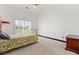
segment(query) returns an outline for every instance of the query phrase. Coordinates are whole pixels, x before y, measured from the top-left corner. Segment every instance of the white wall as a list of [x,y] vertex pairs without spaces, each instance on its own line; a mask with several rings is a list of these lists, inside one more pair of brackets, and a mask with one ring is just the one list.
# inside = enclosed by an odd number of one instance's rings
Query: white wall
[[[3,31],[10,33],[13,33],[14,31],[14,22],[13,24],[14,20],[20,19],[18,20],[25,20],[33,22],[32,23],[32,27],[35,28],[36,26],[36,22],[37,24],[36,19],[36,15],[32,13],[18,9],[19,8],[12,7],[9,5],[0,5],[0,17],[4,18],[5,19],[9,19],[11,23],[12,22],[11,24],[10,22],[10,26],[3,24]],[[5,30],[5,28],[4,30],[5,26],[8,26],[9,28]]]
[[43,6],[40,10],[39,16],[38,20],[39,18],[38,23],[38,32],[41,36],[42,35],[54,38],[62,40],[65,40],[66,35],[70,34],[75,35],[79,35],[79,5],[53,5],[49,4],[51,5],[43,5]]

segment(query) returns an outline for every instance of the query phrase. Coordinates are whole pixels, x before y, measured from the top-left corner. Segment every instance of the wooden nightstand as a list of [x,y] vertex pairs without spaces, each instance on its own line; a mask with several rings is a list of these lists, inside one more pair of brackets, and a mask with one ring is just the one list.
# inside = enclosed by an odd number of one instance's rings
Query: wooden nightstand
[[67,39],[66,44],[66,50],[68,50],[79,54],[79,36],[75,35],[69,35],[65,38]]

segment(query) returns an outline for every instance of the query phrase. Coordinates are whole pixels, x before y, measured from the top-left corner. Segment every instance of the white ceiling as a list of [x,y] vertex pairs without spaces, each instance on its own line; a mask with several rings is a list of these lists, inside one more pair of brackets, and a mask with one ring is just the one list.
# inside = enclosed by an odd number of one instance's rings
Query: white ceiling
[[[79,8],[79,5],[67,4],[39,4],[38,8],[33,8],[33,4],[5,4],[5,5],[13,8],[17,8],[17,9],[27,12],[25,11],[32,13],[40,13],[43,9],[43,11],[48,10],[48,9],[54,11],[52,10],[57,10],[65,8],[65,9],[69,9],[72,8],[70,9],[75,8]],[[27,7],[28,7],[28,9],[24,8]]]
[[[40,13],[42,9],[46,10],[52,7],[54,5],[50,4],[38,4],[40,5],[36,8],[33,8],[34,4],[3,4],[6,6],[18,9],[26,12],[35,13]],[[28,7],[28,9],[24,8],[27,7]]]
[[[13,8],[16,8],[20,10],[29,12],[34,13],[38,13],[39,12],[39,8],[41,7],[35,8],[33,8],[33,4],[7,4],[5,5]],[[28,9],[26,8],[24,7],[28,7]]]

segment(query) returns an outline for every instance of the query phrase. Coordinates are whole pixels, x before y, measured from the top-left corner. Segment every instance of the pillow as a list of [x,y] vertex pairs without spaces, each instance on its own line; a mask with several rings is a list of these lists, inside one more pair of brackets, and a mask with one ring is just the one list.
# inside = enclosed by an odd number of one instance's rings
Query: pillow
[[0,39],[10,39],[10,36],[4,32],[0,32]]

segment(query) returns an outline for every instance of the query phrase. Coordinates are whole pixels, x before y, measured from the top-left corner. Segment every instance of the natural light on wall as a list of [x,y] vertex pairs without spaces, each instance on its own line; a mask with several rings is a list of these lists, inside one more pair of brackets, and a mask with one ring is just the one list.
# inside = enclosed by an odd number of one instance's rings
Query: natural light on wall
[[29,21],[17,20],[15,20],[15,33],[28,33],[30,31],[31,27],[31,22]]

